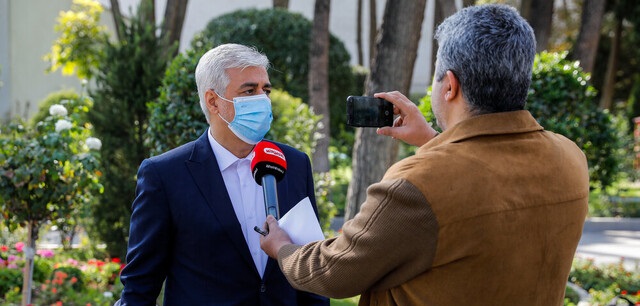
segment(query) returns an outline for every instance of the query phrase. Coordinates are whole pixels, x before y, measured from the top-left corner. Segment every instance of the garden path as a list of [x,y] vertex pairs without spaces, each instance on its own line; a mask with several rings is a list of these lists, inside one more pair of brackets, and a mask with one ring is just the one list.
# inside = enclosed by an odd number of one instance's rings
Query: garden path
[[576,253],[576,257],[593,259],[597,263],[601,263],[605,264],[622,262],[627,270],[631,270],[640,271],[640,218],[590,218],[585,223],[582,237]]

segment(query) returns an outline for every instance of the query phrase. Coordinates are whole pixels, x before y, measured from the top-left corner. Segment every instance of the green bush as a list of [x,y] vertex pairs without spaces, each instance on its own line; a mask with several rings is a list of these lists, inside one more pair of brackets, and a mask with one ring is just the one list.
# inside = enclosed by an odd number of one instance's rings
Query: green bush
[[199,103],[199,99],[194,75],[197,64],[204,51],[189,50],[178,55],[170,64],[163,78],[158,98],[148,103],[149,121],[145,141],[151,155],[157,155],[168,150],[179,146],[198,137],[207,129],[208,125]]
[[580,297],[576,291],[571,288],[572,287],[567,286],[565,289],[565,299],[564,305],[577,305],[580,301]]
[[[21,254],[13,254],[15,255],[21,255],[13,261],[18,267],[4,266],[0,267],[0,303],[6,295],[19,297],[22,289],[23,281],[23,270],[25,261]],[[46,281],[51,273],[52,268],[49,262],[45,259],[39,257],[35,257],[34,261],[33,282],[42,283]],[[0,261],[9,262],[4,256],[0,256]]]
[[617,217],[636,218],[640,218],[640,199],[636,197],[629,198],[618,196],[610,196],[592,192],[595,194],[591,198],[589,204],[589,216],[594,217]]
[[93,101],[89,97],[85,96],[80,97],[80,95],[73,90],[63,90],[49,94],[44,100],[39,103],[37,113],[32,116],[29,124],[34,125],[51,115],[49,113],[49,109],[52,105],[57,104],[63,105],[70,113],[79,115],[78,122],[81,124],[88,122],[87,114],[93,105]]
[[34,262],[33,281],[36,282],[45,282],[51,274],[53,269],[52,265],[48,259],[38,256],[34,258]]
[[22,280],[23,278],[21,269],[13,269],[2,267],[0,270],[0,298],[9,292],[14,290],[17,288],[19,291],[22,286]]
[[[271,62],[270,79],[275,88],[279,88],[304,101],[308,101],[309,48],[311,36],[312,22],[300,14],[286,10],[285,9],[251,9],[235,11],[218,17],[210,21],[202,32],[195,37],[191,44],[193,50],[207,50],[215,46],[225,43],[237,43],[254,46],[259,50],[267,55]],[[350,56],[343,43],[336,36],[330,35],[329,64],[329,72],[330,126],[332,138],[337,138],[344,129],[346,121],[346,96],[351,95],[359,95],[354,86],[355,77],[350,66]]]
[[534,64],[532,81],[527,102],[527,108],[545,129],[564,135],[574,141],[585,153],[589,164],[590,180],[594,187],[606,188],[615,182],[623,164],[625,149],[623,139],[627,131],[617,130],[618,119],[605,110],[599,109],[595,100],[596,91],[589,83],[589,75],[583,72],[578,62],[572,62],[566,59],[566,53],[554,53],[542,52],[536,56]]
[[63,266],[57,268],[53,270],[50,276],[49,280],[53,282],[58,278],[61,278],[60,273],[63,273],[64,278],[75,279],[71,284],[72,288],[77,291],[81,291],[85,289],[84,280],[84,274],[80,269],[76,267],[67,266]]
[[290,95],[289,93],[279,90],[273,90],[269,97],[272,99],[272,109],[274,120],[268,133],[265,137],[271,139],[288,144],[305,153],[310,156],[319,136],[316,131],[317,131],[321,116],[315,114],[308,105],[303,103],[301,99]]

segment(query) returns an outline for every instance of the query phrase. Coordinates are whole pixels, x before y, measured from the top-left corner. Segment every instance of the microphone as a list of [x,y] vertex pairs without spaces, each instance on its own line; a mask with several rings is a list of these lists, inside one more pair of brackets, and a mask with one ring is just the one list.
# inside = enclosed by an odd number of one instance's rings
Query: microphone
[[275,144],[264,140],[257,143],[254,149],[255,155],[251,163],[251,171],[256,183],[262,186],[266,212],[266,215],[272,215],[279,220],[279,206],[277,192],[276,182],[280,181],[284,177],[286,170],[286,160],[284,154]]

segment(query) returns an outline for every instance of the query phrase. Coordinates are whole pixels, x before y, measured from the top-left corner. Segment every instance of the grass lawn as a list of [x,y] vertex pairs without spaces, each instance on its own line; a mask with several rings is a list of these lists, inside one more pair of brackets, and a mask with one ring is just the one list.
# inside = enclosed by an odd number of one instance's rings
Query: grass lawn
[[332,306],[353,306],[358,305],[359,297],[360,296],[355,296],[357,297],[353,297],[344,299],[331,299],[330,304]]

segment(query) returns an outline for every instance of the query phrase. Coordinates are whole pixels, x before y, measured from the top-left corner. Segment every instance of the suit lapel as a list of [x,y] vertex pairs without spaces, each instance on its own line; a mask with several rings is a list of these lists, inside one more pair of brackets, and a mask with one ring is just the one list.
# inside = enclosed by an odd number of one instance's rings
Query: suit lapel
[[221,226],[229,237],[234,246],[242,257],[257,273],[247,245],[243,236],[241,227],[238,221],[226,188],[224,186],[224,181],[208,140],[207,131],[202,136],[197,139],[194,145],[192,155],[186,164],[200,191],[206,200],[206,203],[214,215],[215,219]]

